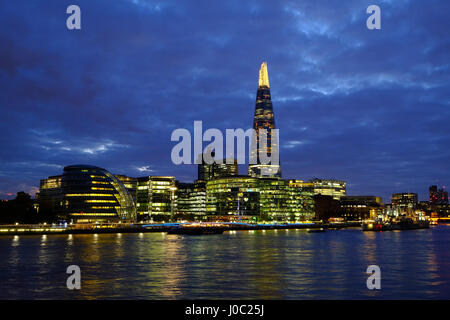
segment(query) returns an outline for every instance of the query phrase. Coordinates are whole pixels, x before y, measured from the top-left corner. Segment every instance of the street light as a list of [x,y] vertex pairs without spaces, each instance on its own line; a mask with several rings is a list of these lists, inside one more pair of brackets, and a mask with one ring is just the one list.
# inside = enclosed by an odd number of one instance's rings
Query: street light
[[171,218],[173,217],[174,211],[174,206],[175,192],[177,189],[177,188],[173,186],[168,189],[171,190],[172,194],[171,192]]

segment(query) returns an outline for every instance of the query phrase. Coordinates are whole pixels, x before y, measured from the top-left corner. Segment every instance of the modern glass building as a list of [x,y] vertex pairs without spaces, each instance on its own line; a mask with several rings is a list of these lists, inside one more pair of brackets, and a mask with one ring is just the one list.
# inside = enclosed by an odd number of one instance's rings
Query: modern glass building
[[178,215],[182,215],[188,217],[197,218],[201,218],[206,216],[206,181],[198,180],[193,183],[177,183],[176,202],[176,211]]
[[137,178],[136,206],[137,210],[137,218],[139,221],[152,220],[157,220],[157,221],[170,219],[174,214],[176,210],[176,184],[175,177],[171,176],[149,176],[145,177]]
[[[221,159],[219,162],[216,158],[213,163],[209,164],[204,161],[202,156],[202,160],[198,167],[198,180],[208,181],[214,179],[230,176],[234,176],[238,175],[238,164],[236,159]],[[215,152],[214,151],[210,152],[213,159],[215,155]]]
[[418,202],[418,197],[417,193],[393,193],[392,196],[391,201],[393,208],[394,212],[396,210],[398,215],[399,214],[403,214],[412,215],[417,206]]
[[63,207],[64,215],[67,220],[78,222],[99,222],[97,221],[111,222],[121,220],[134,221],[136,217],[136,213],[133,199],[121,181],[106,170],[98,167],[86,165],[72,165],[64,168],[64,172],[61,181],[61,190],[63,198]]
[[[275,120],[273,110],[267,66],[267,62],[263,62],[259,72],[259,78],[256,101],[253,125],[253,129],[255,130],[255,136],[252,140],[250,159],[256,159],[256,163],[250,165],[249,163],[248,174],[253,177],[281,177],[281,168],[279,160],[279,152],[278,137],[276,134]],[[276,163],[265,163],[260,157],[261,152],[269,157],[273,156],[279,161]],[[267,137],[266,141],[260,141],[260,134],[264,129],[267,133]]]
[[57,176],[51,176],[46,179],[40,180],[40,185],[39,192],[37,196],[38,206],[38,213],[42,214],[53,215],[63,218],[63,196],[61,187],[62,179],[62,174]]
[[339,200],[341,197],[346,195],[346,182],[341,180],[321,179],[315,179],[309,180],[314,186],[314,194],[319,195],[332,196],[334,200]]
[[297,180],[293,179],[288,181],[289,189],[289,197],[288,204],[291,209],[291,221],[293,217],[295,221],[312,220],[316,217],[315,216],[314,186],[311,182],[305,182],[302,180]]
[[312,220],[315,216],[313,184],[304,182],[300,180],[264,179],[259,179],[260,199],[260,215],[263,220],[296,221]]
[[246,176],[235,176],[208,181],[206,184],[206,212],[208,215],[225,216],[254,216],[258,217],[260,213],[259,206],[259,186],[257,178]]
[[240,216],[253,217],[258,220],[296,221],[312,219],[315,215],[313,185],[299,180],[285,180],[274,178],[259,178],[247,176],[237,176],[213,180],[207,182],[206,195],[206,209],[208,215],[229,216]]
[[121,181],[129,193],[132,197],[134,202],[136,202],[137,181],[137,178],[127,176],[123,175],[114,175],[115,177]]

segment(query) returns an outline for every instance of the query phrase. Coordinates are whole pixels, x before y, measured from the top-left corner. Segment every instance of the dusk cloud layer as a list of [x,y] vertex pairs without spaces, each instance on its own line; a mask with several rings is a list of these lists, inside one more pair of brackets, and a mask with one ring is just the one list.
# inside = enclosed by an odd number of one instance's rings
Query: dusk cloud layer
[[[379,195],[388,203],[393,192],[418,192],[421,200],[426,198],[429,184],[450,184],[449,118],[450,114],[450,2],[446,1],[255,1],[156,1],[134,0],[96,1],[19,0],[0,2],[0,141],[2,145],[0,176],[0,198],[11,198],[18,191],[36,192],[41,178],[61,173],[64,166],[78,163],[96,165],[115,173],[133,176],[156,175],[174,175],[183,183],[197,178],[195,165],[173,165],[169,156],[175,143],[170,141],[171,132],[178,127],[193,131],[193,120],[203,120],[203,128],[251,128],[255,103],[258,71],[261,61],[267,61],[276,123],[280,131],[282,177],[308,180],[313,177],[342,179],[348,182],[348,195]],[[82,30],[66,29],[66,7],[72,4],[80,5]],[[381,30],[368,30],[366,9],[372,3],[381,7]]]

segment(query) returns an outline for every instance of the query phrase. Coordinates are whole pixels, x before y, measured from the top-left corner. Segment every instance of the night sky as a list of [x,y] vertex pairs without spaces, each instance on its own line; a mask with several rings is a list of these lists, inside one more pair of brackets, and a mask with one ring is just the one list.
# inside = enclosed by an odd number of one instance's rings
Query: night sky
[[[95,0],[48,1],[15,0],[0,2],[0,142],[0,198],[14,198],[16,191],[37,192],[40,178],[61,174],[64,166],[74,164],[89,164],[102,167],[114,173],[134,176],[157,175],[175,175],[178,180],[188,182],[196,179],[196,165],[173,165],[169,154],[176,143],[170,141],[171,132],[178,127],[193,131],[193,120],[203,120],[203,128],[250,128],[252,124],[259,70],[262,61],[267,61],[276,123],[280,131],[280,149],[283,178],[335,178],[347,181],[347,193],[351,195],[379,195],[388,203],[393,192],[417,192],[421,200],[426,200],[429,184],[450,184],[449,116],[450,112],[450,1],[317,1],[213,0],[197,1]],[[81,30],[69,31],[66,27],[66,7],[72,4],[81,6]],[[368,30],[366,9],[371,3],[381,6],[381,30]]]

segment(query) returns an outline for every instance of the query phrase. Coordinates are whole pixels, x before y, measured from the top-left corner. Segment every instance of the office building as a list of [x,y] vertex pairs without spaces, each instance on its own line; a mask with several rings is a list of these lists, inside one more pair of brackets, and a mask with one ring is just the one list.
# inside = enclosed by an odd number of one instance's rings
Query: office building
[[391,202],[394,210],[397,210],[397,214],[400,215],[404,214],[409,215],[413,215],[418,203],[418,195],[415,193],[393,193],[392,196]]
[[314,195],[321,195],[330,196],[334,199],[338,201],[341,197],[346,195],[346,182],[340,180],[322,179],[315,179],[309,180],[314,186]]
[[[281,177],[281,169],[279,157],[279,152],[278,137],[275,130],[275,121],[271,97],[269,80],[267,67],[267,63],[263,62],[260,69],[253,125],[253,129],[255,130],[255,135],[252,140],[251,145],[251,151],[250,158],[256,160],[254,164],[249,164],[248,174],[253,177]],[[264,160],[259,157],[261,153],[276,160],[276,163],[262,161]],[[267,132],[266,141],[262,140],[260,142],[260,135],[263,131]]]
[[136,204],[137,216],[138,221],[146,221],[150,220],[161,221],[165,221],[170,220],[176,211],[176,184],[175,177],[171,176],[149,176],[137,178]]
[[383,215],[384,206],[380,197],[374,196],[342,196],[340,199],[340,206],[341,208],[339,216],[343,218],[347,221],[358,221],[368,219],[375,219]]
[[[207,181],[220,178],[232,176],[238,176],[238,164],[236,159],[219,159],[221,160],[216,159],[213,163],[209,164],[205,162],[204,158],[203,156],[200,164],[198,164],[198,180]],[[216,152],[212,151],[211,156],[214,160],[215,153]]]
[[436,185],[430,186],[429,193],[430,204],[435,205],[439,205],[448,204],[448,193],[444,188],[438,189]]

